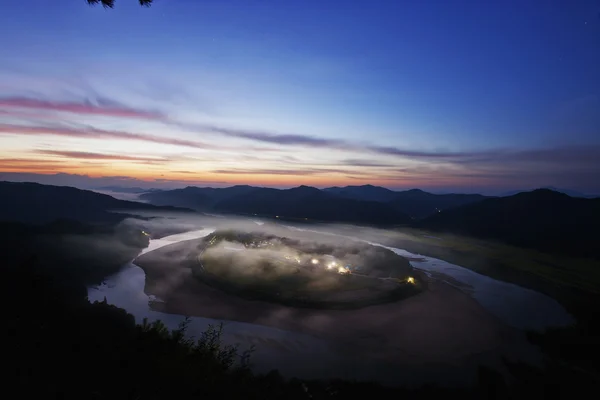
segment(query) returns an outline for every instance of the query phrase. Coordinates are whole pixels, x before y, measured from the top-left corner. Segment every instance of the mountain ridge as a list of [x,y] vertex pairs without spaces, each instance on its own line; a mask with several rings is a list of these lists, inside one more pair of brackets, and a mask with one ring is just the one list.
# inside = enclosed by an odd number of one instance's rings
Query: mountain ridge
[[[152,204],[117,199],[108,195],[67,186],[54,186],[28,182],[0,182],[0,220],[28,223],[49,223],[66,219],[80,220],[84,222],[114,222],[125,218],[128,211],[143,210],[168,211],[188,211],[202,209],[224,214],[257,215],[269,218],[288,218],[313,222],[343,222],[364,225],[391,226],[407,226],[434,232],[447,232],[479,238],[496,240],[513,245],[549,252],[598,257],[594,250],[600,238],[597,227],[600,223],[600,198],[589,199],[574,197],[548,189],[538,189],[506,197],[493,197],[457,194],[438,195],[415,189],[393,193],[398,197],[388,202],[379,202],[348,197],[306,185],[288,189],[263,188],[244,185],[238,185],[227,188],[200,188],[192,186],[176,190],[151,192],[143,194]],[[431,213],[431,208],[442,203],[447,207]],[[191,206],[182,209],[182,203]]]
[[117,221],[124,218],[122,214],[110,212],[114,210],[125,211],[146,210],[188,212],[192,210],[169,206],[158,206],[132,201],[120,200],[108,195],[88,190],[80,189],[69,186],[61,186],[47,185],[31,182],[12,182],[0,181],[0,220],[39,224],[48,223],[62,219],[72,219],[89,222]]
[[597,227],[600,223],[600,198],[589,199],[574,197],[548,189],[537,189],[527,192],[523,192],[507,197],[488,198],[479,202],[449,209],[419,221],[413,224],[417,227],[429,230],[462,234],[479,238],[499,240],[508,244],[550,252],[585,256],[598,257],[595,251],[596,245],[600,237]]

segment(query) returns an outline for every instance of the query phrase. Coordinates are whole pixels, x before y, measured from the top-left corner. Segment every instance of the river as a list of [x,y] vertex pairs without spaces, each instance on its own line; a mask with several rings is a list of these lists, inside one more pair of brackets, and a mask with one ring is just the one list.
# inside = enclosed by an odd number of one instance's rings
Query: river
[[[308,335],[255,324],[194,317],[188,329],[189,335],[197,337],[211,324],[224,323],[224,343],[238,345],[241,351],[256,347],[251,359],[256,372],[266,372],[276,367],[284,376],[298,376],[306,379],[323,378],[373,379],[382,381],[381,366],[358,362],[349,354],[341,356],[327,341]],[[540,293],[511,284],[499,281],[444,261],[418,255],[422,261],[411,261],[413,267],[443,280],[445,276],[449,284],[453,284],[480,303],[484,308],[508,325],[521,329],[531,329],[542,330],[549,327],[569,325],[574,319],[554,300]],[[169,328],[176,328],[183,319],[181,315],[167,314],[151,310],[151,302],[162,300],[149,297],[144,291],[145,277],[144,271],[132,262],[100,286],[88,288],[88,297],[90,301],[106,299],[109,303],[125,309],[135,316],[137,323],[144,318],[163,321]],[[149,245],[141,254],[181,241],[204,237],[213,232],[215,228],[203,228],[150,241]],[[371,243],[391,250],[400,255],[417,257],[405,250]],[[414,377],[418,373],[413,366],[410,372]],[[422,374],[432,374],[431,368]]]

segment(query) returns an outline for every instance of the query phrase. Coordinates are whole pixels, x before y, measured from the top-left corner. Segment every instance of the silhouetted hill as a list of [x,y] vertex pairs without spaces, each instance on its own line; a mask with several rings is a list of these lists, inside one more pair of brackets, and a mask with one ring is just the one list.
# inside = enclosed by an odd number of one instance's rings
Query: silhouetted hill
[[[310,218],[334,221],[334,214],[340,217],[339,221],[360,221],[364,223],[379,223],[386,214],[393,221],[407,221],[406,215],[416,219],[425,217],[442,210],[482,200],[485,196],[474,194],[452,194],[436,195],[416,189],[402,192],[397,192],[381,187],[370,185],[338,187],[332,187],[321,190],[313,187],[303,186],[287,190],[282,190],[239,185],[227,188],[204,188],[194,187],[141,194],[139,198],[155,205],[167,205],[192,208],[201,211],[229,212],[273,215],[278,214],[302,218]],[[304,204],[304,197],[310,197],[311,204]],[[341,210],[335,210],[333,204],[340,206]],[[356,213],[356,217],[351,216],[351,209]]]
[[224,212],[262,215],[325,221],[340,221],[373,224],[402,224],[410,222],[410,218],[404,214],[383,203],[356,200],[342,197],[308,186],[301,186],[295,188],[283,190],[267,188],[256,189],[247,193],[243,196],[238,196],[219,202],[215,207],[216,211]]
[[147,201],[151,204],[159,206],[169,205],[174,206],[185,207],[197,210],[203,210],[210,206],[213,202],[212,200],[202,188],[190,187],[159,192],[141,194],[138,198]]
[[361,186],[332,187],[323,189],[323,191],[352,199],[361,200],[381,202],[387,202],[395,198],[398,193],[386,188],[370,185],[363,185]]
[[185,210],[173,207],[159,207],[138,202],[119,200],[107,195],[71,187],[46,185],[31,183],[0,182],[0,221],[17,221],[26,223],[43,224],[62,219],[78,220],[88,222],[115,222],[123,219],[123,215],[109,212],[113,210],[125,211],[130,210],[181,211]]
[[570,255],[598,257],[597,245],[600,238],[600,199],[574,198],[561,193],[546,189],[540,189],[529,192],[524,192],[508,197],[486,199],[480,202],[444,211],[417,223],[418,227],[470,235],[482,238],[492,238],[514,245]]
[[[595,198],[600,197],[600,195],[595,195],[587,193],[583,193],[578,191],[567,189],[558,188],[550,186],[546,187],[540,188],[538,189],[546,189],[565,194],[571,197],[590,198]],[[510,191],[503,194],[504,198],[505,197],[528,191],[517,190],[513,190],[515,191]]]
[[419,189],[413,189],[407,191],[399,192],[395,192],[395,197],[388,203],[395,208],[407,214],[416,219],[424,218],[439,212],[439,211],[481,201],[488,197],[478,194],[434,194],[423,191]]
[[210,211],[214,205],[223,200],[238,196],[242,196],[259,188],[245,185],[238,185],[226,188],[214,188],[204,187],[204,188],[189,186],[185,188],[165,191],[145,193],[140,195],[140,199],[147,201],[151,204],[164,206],[167,205],[190,208],[201,211]]
[[357,200],[366,200],[387,203],[398,211],[408,215],[415,219],[419,219],[432,215],[440,210],[446,209],[476,202],[484,199],[487,197],[477,194],[443,194],[441,195],[429,193],[419,189],[415,189],[404,191],[393,191],[386,188],[370,185],[357,186],[335,187],[323,189],[323,191],[340,196]]

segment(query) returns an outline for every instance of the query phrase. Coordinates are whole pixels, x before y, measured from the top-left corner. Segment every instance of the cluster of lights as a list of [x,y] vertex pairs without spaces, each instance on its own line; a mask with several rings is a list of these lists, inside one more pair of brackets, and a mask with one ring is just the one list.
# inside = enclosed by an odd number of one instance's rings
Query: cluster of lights
[[[349,269],[342,266],[339,266],[337,262],[334,261],[327,263],[326,268],[328,270],[337,270],[338,273],[342,274],[346,274],[351,273]],[[319,259],[315,258],[311,259],[311,261],[312,265],[316,265],[320,263]]]

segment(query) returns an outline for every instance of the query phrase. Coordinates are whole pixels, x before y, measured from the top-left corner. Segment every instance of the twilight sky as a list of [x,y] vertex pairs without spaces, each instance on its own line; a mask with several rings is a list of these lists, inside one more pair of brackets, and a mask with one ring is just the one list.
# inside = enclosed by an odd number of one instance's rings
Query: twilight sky
[[600,193],[600,0],[556,1],[509,0],[505,1],[297,0],[157,0],[151,8],[139,7],[136,0],[118,0],[114,10],[87,6],[85,0],[21,0],[3,2],[0,20],[0,180],[28,180],[85,187],[116,185],[152,187],[253,185],[288,187],[302,184],[318,186],[375,184],[397,189],[417,187],[430,190],[499,193],[507,190],[551,186]]

